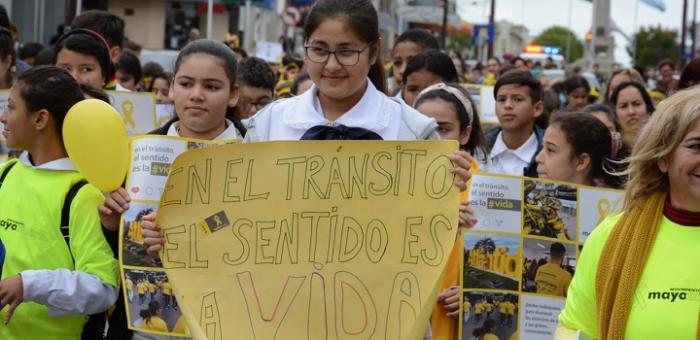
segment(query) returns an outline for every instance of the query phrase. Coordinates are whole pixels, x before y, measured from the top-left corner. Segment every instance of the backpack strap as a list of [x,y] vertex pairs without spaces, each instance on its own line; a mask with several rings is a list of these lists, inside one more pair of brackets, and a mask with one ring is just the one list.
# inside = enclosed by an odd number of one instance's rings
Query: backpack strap
[[18,162],[11,162],[13,163],[9,163],[8,165],[3,171],[0,175],[0,187],[2,186],[3,182],[11,169]]
[[60,230],[65,241],[68,247],[69,252],[74,263],[75,262],[70,247],[69,225],[70,219],[70,210],[72,202],[78,192],[83,186],[87,184],[87,180],[80,180],[74,184],[69,190],[66,195],[62,209],[61,214],[61,219]]
[[[67,246],[74,263],[75,261],[70,246],[69,224],[70,220],[70,209],[73,200],[81,188],[87,184],[87,180],[80,180],[74,184],[67,193],[65,198],[61,213],[61,220],[60,229]],[[83,330],[81,334],[81,340],[93,340],[104,339],[104,334],[106,318],[107,314],[104,311],[103,313],[91,314],[83,327]]]

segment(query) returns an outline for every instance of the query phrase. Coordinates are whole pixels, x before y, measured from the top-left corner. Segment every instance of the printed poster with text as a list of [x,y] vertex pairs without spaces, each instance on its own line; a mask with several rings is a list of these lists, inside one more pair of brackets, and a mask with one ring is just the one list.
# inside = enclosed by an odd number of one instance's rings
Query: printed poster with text
[[575,271],[578,255],[593,228],[606,217],[621,211],[623,191],[578,185],[548,180],[478,173],[472,176],[469,199],[477,222],[474,227],[464,232],[464,250],[462,274],[462,294],[461,339],[468,340],[485,329],[502,340],[544,340],[553,339],[559,315],[564,306],[566,290]]
[[166,239],[161,258],[193,337],[212,340],[239,339],[423,339],[443,272],[457,233],[459,193],[449,169],[454,167],[448,157],[459,146],[453,141],[374,142],[370,141],[288,141],[232,145],[187,152],[173,162],[157,216]]
[[[141,218],[157,209],[158,203],[165,188],[167,178],[171,165],[177,156],[188,150],[197,149],[225,143],[238,143],[238,140],[213,141],[194,140],[168,136],[146,135],[130,139],[130,165],[125,187],[131,198],[129,209],[122,216],[120,235],[120,259],[122,266],[122,278],[129,328],[140,331],[150,332],[149,339],[174,339],[165,335],[189,335],[185,320],[182,316],[178,302],[173,293],[173,285],[163,271],[161,262],[147,255],[142,236]],[[147,315],[144,311],[155,311],[162,323],[154,321],[154,316]]]

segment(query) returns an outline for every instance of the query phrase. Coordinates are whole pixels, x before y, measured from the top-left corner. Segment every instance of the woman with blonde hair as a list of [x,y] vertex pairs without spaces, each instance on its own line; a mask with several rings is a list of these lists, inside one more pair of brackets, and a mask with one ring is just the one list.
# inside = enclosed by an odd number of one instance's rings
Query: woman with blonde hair
[[700,339],[699,311],[700,307],[700,267],[695,264],[700,257],[700,152],[700,87],[679,92],[662,103],[641,131],[632,153],[627,173],[630,177],[626,190],[623,213],[607,218],[595,229],[587,240],[578,263],[576,273],[569,288],[565,307],[559,317],[560,323],[556,339],[575,338],[577,330],[600,340],[627,339]]

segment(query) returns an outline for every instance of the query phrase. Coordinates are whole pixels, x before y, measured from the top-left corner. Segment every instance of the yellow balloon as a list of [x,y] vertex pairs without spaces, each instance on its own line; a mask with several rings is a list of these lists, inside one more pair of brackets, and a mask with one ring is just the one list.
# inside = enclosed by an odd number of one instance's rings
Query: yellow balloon
[[128,141],[127,132],[121,117],[114,108],[107,103],[96,99],[85,99],[75,104],[67,113],[62,127],[64,145],[69,156],[80,173],[92,184],[104,192],[110,192],[117,189],[122,185],[128,169]]

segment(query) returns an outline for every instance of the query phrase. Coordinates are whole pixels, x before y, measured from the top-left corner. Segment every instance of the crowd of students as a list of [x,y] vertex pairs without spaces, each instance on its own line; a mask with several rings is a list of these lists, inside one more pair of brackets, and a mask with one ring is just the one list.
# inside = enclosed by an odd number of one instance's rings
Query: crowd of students
[[[104,333],[104,311],[118,299],[119,280],[116,243],[120,215],[129,208],[130,197],[123,187],[104,196],[77,173],[62,144],[61,125],[69,107],[87,97],[110,100],[103,90],[154,92],[158,104],[172,105],[173,117],[151,133],[209,140],[241,138],[247,143],[267,141],[360,139],[383,140],[458,140],[462,150],[448,156],[454,162],[455,186],[464,191],[469,174],[476,171],[545,178],[594,186],[618,188],[654,183],[652,189],[669,193],[668,206],[699,212],[700,208],[676,202],[674,181],[694,170],[693,164],[672,166],[684,159],[668,158],[678,148],[687,148],[695,156],[695,138],[684,139],[686,132],[695,129],[697,89],[682,90],[698,83],[697,61],[691,62],[676,83],[673,64],[660,64],[661,77],[652,86],[634,69],[617,70],[609,79],[603,95],[597,98],[585,78],[575,75],[553,85],[533,71],[527,60],[516,58],[509,62],[490,57],[487,72],[478,82],[494,86],[498,126],[486,132],[474,101],[460,84],[471,74],[458,54],[440,51],[436,38],[425,30],[408,30],[399,36],[391,51],[391,78],[381,57],[382,43],[376,11],[369,0],[319,0],[309,12],[304,27],[304,62],[290,58],[282,65],[276,67],[219,41],[195,39],[180,51],[171,74],[155,63],[140,65],[137,54],[124,48],[124,22],[112,13],[91,10],[78,16],[52,46],[24,59],[32,64],[20,71],[8,18],[0,10],[0,88],[11,88],[8,108],[0,117],[7,146],[20,154],[0,166],[0,221],[16,226],[0,229],[4,257],[0,290],[0,315],[8,325],[0,328],[0,338],[39,338],[72,339],[90,332]],[[444,282],[432,320],[458,315],[460,304],[458,273]],[[143,217],[143,237],[150,253],[156,255],[164,241],[153,213]],[[117,309],[110,318],[107,338],[124,339],[132,336],[125,326],[123,301],[117,301]],[[572,313],[564,312],[564,325],[594,334],[622,327],[616,324],[600,330],[594,321],[578,322]],[[465,201],[458,206],[460,226],[469,227],[478,220]],[[634,178],[654,173],[636,163],[657,160],[661,182]],[[683,199],[700,200],[692,178],[687,180]],[[642,202],[650,191],[628,193],[628,205]],[[670,116],[686,110],[688,118],[657,117],[657,104]],[[579,291],[591,285],[577,274],[571,284]],[[425,335],[439,338],[441,330],[428,327]],[[141,296],[147,285],[130,283]],[[151,298],[148,310],[158,311],[160,304]],[[596,312],[590,294],[586,312]],[[663,152],[647,144],[655,142],[664,144]],[[30,225],[44,228],[24,232]],[[390,94],[389,83],[397,85]]]

